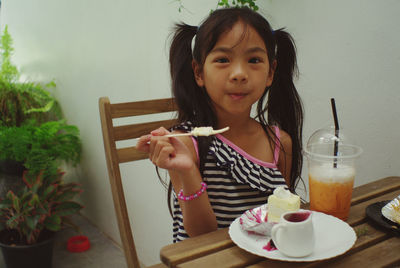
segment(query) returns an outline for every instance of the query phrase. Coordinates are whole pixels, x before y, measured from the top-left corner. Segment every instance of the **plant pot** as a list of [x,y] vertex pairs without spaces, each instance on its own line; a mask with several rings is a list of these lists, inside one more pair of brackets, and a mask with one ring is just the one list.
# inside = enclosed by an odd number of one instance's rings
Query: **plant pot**
[[10,240],[12,240],[15,235],[17,235],[17,232],[13,230],[2,230],[0,233],[0,245],[3,255],[4,261],[6,265],[6,268],[20,268],[24,267],[35,268],[51,268],[52,266],[53,246],[55,233],[48,231],[43,231],[43,235],[40,236],[39,242],[31,245],[12,245],[8,244]]
[[22,176],[24,169],[24,167],[22,163],[11,160],[1,160],[0,163],[0,198],[4,198],[9,190],[16,192],[24,187],[25,184],[23,183]]

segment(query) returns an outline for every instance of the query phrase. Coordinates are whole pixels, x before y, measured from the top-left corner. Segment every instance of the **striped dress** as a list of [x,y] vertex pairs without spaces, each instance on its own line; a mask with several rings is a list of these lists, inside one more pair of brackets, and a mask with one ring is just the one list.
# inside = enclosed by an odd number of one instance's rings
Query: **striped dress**
[[[262,161],[251,156],[224,137],[219,134],[213,137],[208,153],[205,164],[203,179],[208,184],[207,191],[209,199],[217,220],[218,228],[222,228],[229,227],[232,221],[243,214],[247,210],[265,204],[269,195],[279,186],[286,186],[285,180],[277,167],[277,163],[280,149],[279,144],[279,127],[274,127],[277,138],[274,151],[274,162],[270,163]],[[181,241],[188,237],[183,225],[183,219],[181,210],[176,196],[174,192],[173,203],[173,243]],[[185,131],[191,131],[193,127],[189,121],[180,125],[175,128]],[[197,152],[197,139],[193,137],[194,144]]]

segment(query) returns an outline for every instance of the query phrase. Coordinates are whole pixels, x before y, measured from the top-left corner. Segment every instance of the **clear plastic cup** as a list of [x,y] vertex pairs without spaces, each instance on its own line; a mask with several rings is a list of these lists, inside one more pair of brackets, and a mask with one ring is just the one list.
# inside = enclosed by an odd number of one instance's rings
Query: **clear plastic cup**
[[305,151],[308,161],[309,190],[310,198],[310,209],[332,215],[343,220],[347,220],[350,208],[354,181],[356,173],[355,162],[362,152],[361,148],[350,143],[341,129],[337,138],[335,135],[335,127],[327,127],[318,130],[312,134],[308,141]]

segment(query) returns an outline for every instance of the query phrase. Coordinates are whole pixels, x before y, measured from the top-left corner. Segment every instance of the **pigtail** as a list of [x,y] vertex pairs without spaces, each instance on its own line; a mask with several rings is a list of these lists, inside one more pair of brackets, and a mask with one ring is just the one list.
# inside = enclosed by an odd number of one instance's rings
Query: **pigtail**
[[195,45],[192,53],[192,41],[197,33],[197,27],[184,24],[177,24],[175,30],[175,34],[172,41],[169,58],[170,64],[170,72],[172,81],[172,94],[174,97],[178,107],[179,112],[178,119],[179,122],[190,121],[196,126],[209,126],[216,127],[217,125],[213,107],[210,99],[204,88],[199,87],[196,82],[192,66],[192,60],[199,62],[202,60],[193,56],[199,48]]
[[269,90],[267,103],[268,119],[269,124],[275,124],[288,133],[292,140],[292,165],[290,177],[290,189],[294,192],[297,185],[298,179],[301,175],[302,163],[302,137],[303,115],[303,109],[301,100],[294,85],[293,78],[298,76],[297,62],[296,57],[296,48],[292,37],[286,32],[281,29],[274,31],[274,38],[276,42],[276,60],[277,64],[272,85]]
[[[192,67],[192,61],[202,62],[198,46],[195,45],[192,52],[192,42],[198,31],[198,27],[188,25],[183,23],[181,24],[176,24],[170,50],[169,57],[172,93],[178,108],[178,128],[180,123],[187,121],[192,122],[193,126],[208,126],[217,127],[217,119],[215,115],[214,109],[210,99],[204,88],[202,88],[197,85]],[[211,137],[198,137],[199,163],[199,169],[201,174],[203,174],[208,149],[211,143]],[[171,200],[172,194],[172,185],[169,181],[168,190],[168,200]],[[168,202],[169,211],[172,216],[171,202]]]
[[[173,38],[170,50],[170,70],[172,81],[172,92],[178,107],[178,122],[191,121],[194,127],[203,126],[208,126],[217,127],[217,120],[213,106],[209,97],[205,89],[198,86],[195,79],[194,72],[192,68],[192,61],[194,60],[199,63],[202,63],[198,44],[194,46],[192,52],[192,41],[194,37],[197,44],[198,40],[195,36],[198,32],[198,27],[185,24],[177,24],[175,30],[175,34]],[[201,174],[203,171],[208,148],[211,142],[211,138],[199,137],[198,139],[200,170]]]
[[170,65],[170,71],[172,86],[172,94],[174,97],[179,110],[178,117],[179,122],[185,121],[192,117],[194,112],[191,106],[193,101],[192,90],[194,88],[199,88],[197,86],[192,68],[192,58],[193,60],[191,45],[193,37],[196,35],[197,27],[184,24],[176,24],[175,33],[171,45],[169,57]]

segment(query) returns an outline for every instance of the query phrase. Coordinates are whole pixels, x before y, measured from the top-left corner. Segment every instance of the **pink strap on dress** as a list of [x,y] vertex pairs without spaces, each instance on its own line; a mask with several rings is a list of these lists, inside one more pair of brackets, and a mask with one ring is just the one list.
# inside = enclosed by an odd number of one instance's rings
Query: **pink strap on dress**
[[191,137],[192,141],[194,145],[197,157],[197,164],[200,165],[199,153],[198,148],[198,143],[196,139],[192,136]]
[[[275,126],[274,126],[276,138],[275,142],[274,159],[274,164],[277,165],[279,159],[280,147],[280,131],[279,127]],[[199,164],[200,160],[199,158],[198,145],[197,140],[193,137],[191,137],[196,151],[198,164]],[[227,142],[226,140],[225,142]]]
[[280,131],[279,127],[275,126],[274,126],[276,138],[275,143],[274,158],[274,162],[277,166],[278,163],[280,150]]

